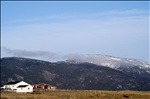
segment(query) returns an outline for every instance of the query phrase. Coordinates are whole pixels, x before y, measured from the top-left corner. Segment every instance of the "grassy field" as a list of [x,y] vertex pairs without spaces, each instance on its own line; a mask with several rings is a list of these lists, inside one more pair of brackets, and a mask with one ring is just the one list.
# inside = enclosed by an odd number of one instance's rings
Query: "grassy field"
[[31,93],[21,93],[9,92],[1,91],[1,97],[0,99],[150,99],[150,91],[144,91],[146,92],[142,91],[102,91],[98,90],[100,91],[92,90],[94,91],[88,90],[52,90],[50,91],[35,92]]

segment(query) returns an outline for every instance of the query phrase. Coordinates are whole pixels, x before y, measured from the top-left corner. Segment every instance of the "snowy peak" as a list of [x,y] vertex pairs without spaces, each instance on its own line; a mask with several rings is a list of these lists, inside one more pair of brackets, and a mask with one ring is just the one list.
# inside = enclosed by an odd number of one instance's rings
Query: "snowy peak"
[[97,54],[88,54],[84,55],[78,54],[71,54],[73,55],[68,55],[67,58],[68,62],[70,60],[74,61],[74,63],[76,62],[80,63],[85,62],[94,64],[99,65],[105,66],[115,69],[127,67],[138,67],[144,69],[150,69],[150,64],[147,63],[147,62],[136,59],[128,58],[123,58],[115,57],[107,55]]

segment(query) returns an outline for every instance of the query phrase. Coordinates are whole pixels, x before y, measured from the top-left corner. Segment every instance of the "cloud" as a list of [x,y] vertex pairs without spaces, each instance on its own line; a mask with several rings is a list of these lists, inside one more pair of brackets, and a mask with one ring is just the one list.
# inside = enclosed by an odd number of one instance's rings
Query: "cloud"
[[95,14],[97,16],[112,16],[110,17],[115,16],[116,17],[117,16],[118,17],[123,16],[127,17],[125,16],[132,16],[143,15],[147,15],[148,13],[148,11],[142,10],[133,9],[131,10],[121,10],[123,11],[117,10],[113,10],[105,12],[103,12]]
[[81,14],[77,13],[72,13],[68,15],[66,14],[61,14],[46,16],[40,17],[36,17],[28,19],[18,19],[10,21],[12,23],[20,23],[18,24],[22,23],[26,24],[27,23],[37,23],[42,22],[40,23],[47,22],[58,22],[58,23],[62,21],[63,20],[67,21],[70,20],[87,19],[91,19],[95,18],[95,19],[99,18],[114,17],[121,17],[132,16],[143,15],[147,15],[149,14],[148,11],[142,10],[133,9],[131,10],[121,10],[123,11],[117,10],[106,11],[104,12],[105,11],[94,13],[86,14],[82,13],[84,14],[79,13]]
[[70,17],[69,16],[55,15],[53,16],[39,17],[37,17],[29,19],[20,19],[12,20],[11,23],[29,23],[32,22],[30,23],[34,22],[38,22],[51,20],[62,19],[66,17]]
[[[25,50],[13,49],[8,48],[4,46],[1,48],[2,52],[2,58],[3,56],[4,55],[5,56],[9,55],[7,56],[11,57],[9,56],[14,57],[25,57],[32,58],[41,59],[49,61],[57,61],[61,59],[61,55],[51,52],[43,51],[29,51]],[[5,55],[3,54],[7,54],[8,55]]]

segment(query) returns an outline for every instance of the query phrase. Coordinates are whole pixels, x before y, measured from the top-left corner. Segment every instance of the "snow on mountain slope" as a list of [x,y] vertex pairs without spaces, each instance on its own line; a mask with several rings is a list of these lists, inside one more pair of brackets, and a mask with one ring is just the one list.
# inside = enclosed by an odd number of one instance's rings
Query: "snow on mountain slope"
[[[123,68],[134,67],[139,67],[141,69],[146,69],[150,70],[150,64],[147,62],[136,59],[128,58],[123,58],[115,57],[107,55],[97,54],[88,54],[84,55],[80,54],[74,54],[66,56],[68,62],[69,61],[71,60],[76,62],[79,63],[86,62],[98,65],[106,66],[114,69],[122,68],[123,66]],[[149,70],[148,72],[150,72]]]

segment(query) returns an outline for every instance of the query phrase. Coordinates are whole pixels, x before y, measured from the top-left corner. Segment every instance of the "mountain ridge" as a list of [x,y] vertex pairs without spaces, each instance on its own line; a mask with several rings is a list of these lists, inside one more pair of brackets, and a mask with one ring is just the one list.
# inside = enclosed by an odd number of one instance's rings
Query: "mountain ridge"
[[119,70],[119,68],[115,69],[101,65],[98,65],[85,62],[83,63],[73,63],[65,61],[57,62],[50,62],[39,60],[26,58],[16,57],[8,57],[6,58],[1,58],[1,85],[2,85],[9,81],[14,80],[24,80],[32,84],[39,83],[43,83],[41,82],[48,83],[54,85],[55,85],[60,89],[73,89],[100,90],[150,90],[150,75],[145,69],[141,69],[136,67],[126,68]]
[[83,55],[79,54],[77,54],[68,56],[70,58],[66,61],[73,61],[81,63],[84,62],[92,63],[93,64],[106,66],[111,68],[115,69],[119,68],[121,64],[126,64],[132,66],[142,66],[139,68],[144,68],[148,69],[146,68],[150,69],[150,64],[148,62],[136,59],[130,58],[121,58],[108,55],[96,54],[87,54]]

